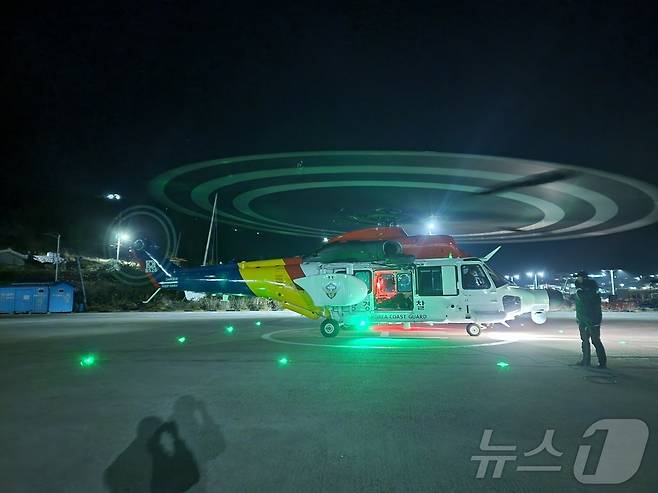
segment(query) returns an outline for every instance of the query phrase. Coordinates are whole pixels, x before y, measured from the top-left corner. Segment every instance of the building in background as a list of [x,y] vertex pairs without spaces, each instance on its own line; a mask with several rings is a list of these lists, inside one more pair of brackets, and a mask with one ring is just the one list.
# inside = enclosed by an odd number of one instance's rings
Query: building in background
[[26,264],[28,259],[28,255],[18,252],[10,248],[6,248],[1,250],[0,251],[0,265],[22,266]]

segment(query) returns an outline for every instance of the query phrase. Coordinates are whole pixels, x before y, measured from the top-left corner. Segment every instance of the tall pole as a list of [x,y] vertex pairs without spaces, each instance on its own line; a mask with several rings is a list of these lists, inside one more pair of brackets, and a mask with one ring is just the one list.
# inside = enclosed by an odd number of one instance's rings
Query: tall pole
[[538,273],[534,273],[534,289],[538,289]]
[[84,306],[83,310],[86,311],[87,299],[86,295],[86,291],[83,277],[82,273],[81,268],[80,256],[77,256],[76,258],[79,274],[81,286],[83,297],[83,306]]
[[207,241],[205,249],[204,258],[202,266],[206,266],[209,246],[212,233],[212,229],[214,221],[216,207],[217,201],[217,194],[215,194],[213,207],[210,225],[208,233]]
[[55,268],[55,283],[59,282],[58,281],[59,259],[60,261],[60,241],[61,235],[57,233],[57,247],[56,251]]
[[610,272],[611,290],[612,297],[613,296],[615,296],[615,287],[614,274],[614,270],[611,269]]
[[119,261],[120,252],[121,238],[121,234],[119,231],[117,234],[117,241],[116,256],[116,260]]

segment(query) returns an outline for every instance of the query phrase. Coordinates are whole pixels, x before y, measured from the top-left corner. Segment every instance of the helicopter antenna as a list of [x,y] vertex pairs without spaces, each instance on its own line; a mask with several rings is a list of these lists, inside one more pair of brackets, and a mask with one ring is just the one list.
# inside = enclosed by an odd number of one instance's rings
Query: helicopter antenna
[[207,241],[204,254],[204,258],[202,266],[206,266],[207,263],[208,251],[212,234],[212,230],[214,222],[216,206],[217,202],[217,194],[215,194],[214,201],[209,229],[207,239]]

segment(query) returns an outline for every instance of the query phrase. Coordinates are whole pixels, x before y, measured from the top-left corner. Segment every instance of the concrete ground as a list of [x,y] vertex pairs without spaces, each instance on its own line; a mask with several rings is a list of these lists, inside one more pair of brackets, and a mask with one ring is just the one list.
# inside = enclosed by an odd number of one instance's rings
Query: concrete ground
[[[321,337],[317,323],[286,313],[125,313],[0,317],[0,441],[4,449],[0,463],[0,492],[205,491],[212,492],[429,491],[655,491],[658,487],[658,314],[611,314],[604,317],[603,336],[609,355],[610,371],[570,367],[579,357],[580,343],[572,314],[557,314],[541,327],[524,320],[470,338],[461,327],[404,331],[382,327],[374,332],[342,332],[335,340]],[[482,461],[477,456],[508,456],[494,479],[494,462],[476,479]],[[503,451],[480,450],[485,430],[493,430],[488,444],[516,449]],[[538,447],[549,429],[553,447],[524,456]],[[642,424],[643,420],[650,432],[643,460],[633,476],[646,434]],[[589,426],[601,419],[625,419],[599,423],[595,428],[609,428],[582,438]],[[584,484],[580,481],[626,481],[617,485]],[[90,367],[79,364],[86,353],[96,355]],[[527,470],[535,466],[554,466],[540,471]],[[573,472],[579,447],[583,456]]]

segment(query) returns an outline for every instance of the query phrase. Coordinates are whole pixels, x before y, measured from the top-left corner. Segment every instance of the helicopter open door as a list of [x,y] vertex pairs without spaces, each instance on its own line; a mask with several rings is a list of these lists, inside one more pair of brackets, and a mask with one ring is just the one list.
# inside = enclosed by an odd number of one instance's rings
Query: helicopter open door
[[409,270],[380,270],[374,272],[374,308],[378,311],[410,311],[414,309],[413,292],[413,271]]

